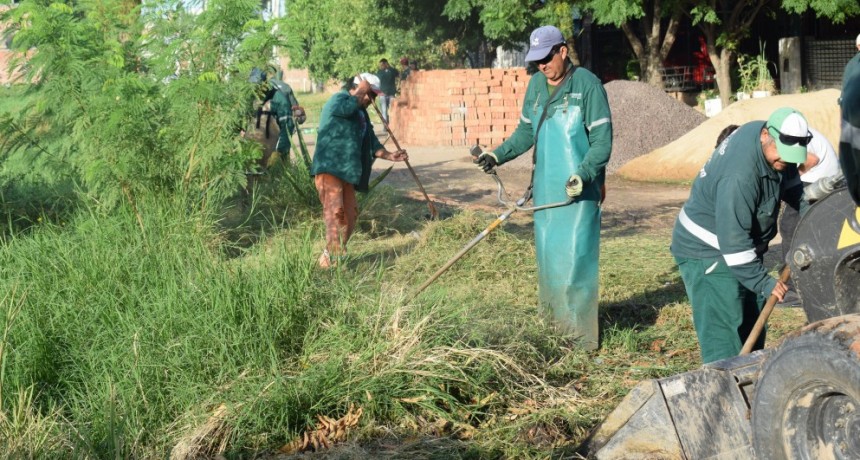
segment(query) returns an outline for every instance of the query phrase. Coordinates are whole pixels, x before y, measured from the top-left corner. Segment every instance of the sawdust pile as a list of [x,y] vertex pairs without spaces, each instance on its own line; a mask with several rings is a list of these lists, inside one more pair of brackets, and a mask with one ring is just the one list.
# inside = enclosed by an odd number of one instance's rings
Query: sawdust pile
[[766,120],[773,111],[781,107],[793,107],[804,114],[810,125],[822,133],[834,146],[838,146],[839,132],[839,109],[837,102],[840,92],[834,88],[815,92],[803,94],[781,95],[735,102],[718,114],[671,143],[630,161],[618,170],[618,174],[628,179],[644,181],[691,181],[712,153],[718,133],[729,124],[741,125],[754,120]]
[[655,149],[671,143],[699,125],[707,119],[703,114],[670,96],[664,91],[645,83],[621,80],[616,80],[603,85],[607,93],[612,114],[613,134],[613,149],[607,168],[607,173],[614,173],[623,165],[632,159],[648,153]]

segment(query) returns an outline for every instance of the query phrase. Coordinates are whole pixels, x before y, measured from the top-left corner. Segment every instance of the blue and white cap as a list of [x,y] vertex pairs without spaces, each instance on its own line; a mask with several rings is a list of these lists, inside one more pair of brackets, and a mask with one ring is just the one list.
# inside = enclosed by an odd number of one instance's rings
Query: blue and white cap
[[526,62],[538,61],[546,57],[555,45],[566,42],[560,30],[553,26],[543,26],[534,30],[531,35],[529,43],[530,47],[525,59]]

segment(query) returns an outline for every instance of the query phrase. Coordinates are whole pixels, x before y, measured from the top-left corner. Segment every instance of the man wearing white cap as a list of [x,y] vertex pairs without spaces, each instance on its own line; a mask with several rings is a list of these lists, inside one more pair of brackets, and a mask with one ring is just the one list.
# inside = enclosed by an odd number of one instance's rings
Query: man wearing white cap
[[347,242],[354,230],[357,218],[358,210],[355,192],[367,192],[372,165],[377,157],[396,162],[409,159],[405,150],[390,152],[383,147],[374,132],[366,110],[376,96],[382,93],[378,77],[369,73],[363,73],[353,79],[349,89],[338,92],[329,99],[323,107],[311,172],[323,207],[323,215],[326,227],[326,247],[318,262],[322,268],[333,267],[337,258],[345,254]]
[[[839,159],[834,148],[822,133],[809,126],[811,139],[807,147],[807,160],[802,164],[798,164],[799,180],[794,186],[786,185],[783,189],[783,201],[786,205],[781,213],[778,224],[779,233],[782,240],[780,244],[784,261],[787,262],[795,231],[800,219],[800,212],[799,208],[804,190],[812,184],[824,178],[841,177]],[[788,282],[789,289],[783,300],[776,305],[780,307],[801,305],[800,298],[793,288],[793,284]],[[803,198],[809,199],[811,197],[807,196]]]
[[[770,240],[776,235],[776,222],[783,193],[792,182],[798,180],[796,166],[805,162],[811,137],[806,120],[802,114],[792,108],[779,108],[765,121],[755,121],[744,124],[719,145],[694,181],[690,194],[675,223],[670,250],[675,258],[693,309],[693,319],[700,345],[702,361],[706,363],[738,355],[769,295],[774,295],[782,301],[788,286],[770,276],[761,259]],[[754,349],[763,349],[765,334],[761,333]],[[801,202],[801,212],[806,210]]]
[[575,199],[570,205],[537,211],[534,216],[540,303],[561,329],[577,338],[581,347],[590,350],[598,348],[598,263],[602,189],[612,144],[612,125],[607,95],[600,80],[588,70],[573,65],[568,58],[568,47],[561,32],[554,26],[544,26],[532,31],[526,61],[535,63],[540,72],[531,77],[525,96],[518,127],[510,138],[491,152],[483,153],[478,159],[478,165],[488,172],[534,147],[534,167],[532,179],[534,204],[541,205]]

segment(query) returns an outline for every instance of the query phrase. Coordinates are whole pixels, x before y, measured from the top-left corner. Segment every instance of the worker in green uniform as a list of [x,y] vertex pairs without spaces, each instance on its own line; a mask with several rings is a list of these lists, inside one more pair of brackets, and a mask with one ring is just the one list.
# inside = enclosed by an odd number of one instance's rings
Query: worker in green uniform
[[[763,265],[763,256],[769,242],[776,234],[776,225],[781,199],[800,199],[787,193],[798,179],[796,165],[806,162],[807,145],[812,138],[805,117],[793,108],[779,108],[765,121],[755,121],[744,124],[719,144],[694,181],[689,197],[681,210],[674,226],[671,247],[692,306],[694,324],[700,345],[702,361],[706,363],[738,355],[768,297],[773,294],[781,301],[788,287],[771,276]],[[759,337],[754,349],[763,349],[765,336],[764,331]],[[795,203],[803,213],[806,209],[805,202]]]
[[358,214],[357,192],[368,192],[369,180],[373,163],[378,157],[393,162],[408,161],[408,155],[405,150],[389,151],[382,146],[374,132],[366,110],[382,92],[378,77],[369,73],[364,73],[355,77],[350,87],[333,95],[323,107],[315,151],[311,170],[323,209],[323,218],[326,228],[326,247],[318,260],[320,268],[331,268],[345,255],[347,244],[356,226]]
[[566,201],[569,197],[575,199],[571,205],[538,211],[534,215],[540,303],[562,330],[576,336],[584,349],[597,349],[598,342],[598,268],[602,189],[605,179],[605,168],[610,156],[612,144],[612,125],[607,95],[599,79],[587,69],[573,65],[568,58],[568,47],[560,30],[552,26],[543,26],[532,32],[526,61],[535,63],[539,71],[531,79],[528,85],[518,126],[510,138],[491,152],[483,153],[478,159],[478,165],[488,172],[534,147],[533,193],[535,206]]
[[288,157],[291,146],[290,138],[297,128],[296,124],[302,124],[306,119],[304,108],[300,106],[291,87],[283,81],[276,79],[272,79],[271,84],[275,91],[270,102],[270,113],[275,116],[278,125],[280,130],[278,141],[274,149],[279,152],[284,160]]

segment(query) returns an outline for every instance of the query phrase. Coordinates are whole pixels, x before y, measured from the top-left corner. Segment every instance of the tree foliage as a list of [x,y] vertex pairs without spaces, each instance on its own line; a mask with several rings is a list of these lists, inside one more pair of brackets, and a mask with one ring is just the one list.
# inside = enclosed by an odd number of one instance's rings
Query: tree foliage
[[498,0],[490,2],[478,0],[449,0],[445,5],[444,14],[454,19],[465,20],[472,16],[473,12],[477,13],[480,23],[483,27],[483,32],[487,38],[498,41],[500,44],[509,46],[528,37],[527,33],[535,25],[535,18],[531,7],[533,2],[529,0]]
[[254,66],[262,67],[270,60],[271,50],[280,40],[260,19],[257,0],[209,0],[206,11],[198,15],[189,14],[178,1],[147,2],[145,8],[125,0],[88,0],[61,2],[26,0],[3,14],[14,32],[13,47],[21,52],[18,63],[24,66],[28,97],[33,101],[25,110],[0,120],[4,150],[0,180],[49,183],[65,178],[73,181],[91,198],[108,209],[125,201],[133,206],[139,194],[192,197],[200,203],[217,203],[245,183],[244,172],[260,147],[238,136],[256,90],[247,77]]
[[688,10],[690,18],[702,30],[710,59],[715,69],[717,84],[723,104],[727,106],[732,90],[731,74],[737,55],[737,49],[741,40],[749,36],[751,27],[758,15],[764,12],[773,12],[778,8],[797,14],[810,10],[819,18],[826,18],[836,22],[842,22],[848,17],[860,14],[860,5],[854,0],[837,0],[833,1],[813,0],[742,0],[738,1],[718,0],[691,0]]
[[384,57],[389,59],[407,56],[426,65],[441,67],[461,65],[464,59],[483,53],[490,58],[496,46],[515,47],[525,42],[532,29],[542,24],[556,24],[568,37],[573,35],[573,1],[496,0],[489,2],[473,0],[451,0],[444,2],[433,0],[418,0],[407,2],[391,0],[293,0],[281,24],[288,37],[287,46],[292,65],[309,70],[313,76],[320,79],[335,78],[342,79],[360,72],[376,68],[377,61]]
[[843,23],[849,17],[860,15],[860,3],[855,0],[782,0],[782,7],[786,10],[794,13],[801,14],[809,10],[813,11],[817,16],[827,18],[836,23]]
[[450,0],[446,3],[444,12],[447,16],[457,19],[476,18],[480,26],[478,40],[492,50],[497,46],[508,48],[519,48],[527,41],[531,31],[542,25],[553,25],[559,28],[565,37],[571,40],[575,39],[573,22],[574,10],[581,0],[497,0],[489,2],[477,0]]
[[816,0],[745,0],[738,1],[711,0],[584,0],[581,6],[592,13],[597,23],[614,25],[622,29],[639,61],[643,79],[656,86],[663,87],[659,70],[671,49],[682,13],[703,31],[709,56],[717,74],[717,83],[726,105],[731,91],[731,72],[739,43],[749,36],[752,23],[764,10],[773,13],[780,7],[789,12],[800,14],[811,10],[819,17],[827,18],[837,23],[844,21],[846,17],[860,14],[860,4],[853,0],[838,0],[834,1]]
[[432,0],[419,0],[408,2],[389,0],[356,1],[352,0],[292,0],[285,18],[280,19],[280,27],[284,29],[288,38],[285,44],[293,66],[308,69],[313,77],[320,79],[343,79],[361,72],[375,69],[380,58],[388,58],[396,66],[398,57],[408,57],[425,65],[436,67],[456,62],[462,55],[463,48],[459,45],[473,46],[474,38],[481,35],[480,29],[472,18],[451,18],[443,14],[445,3]]

